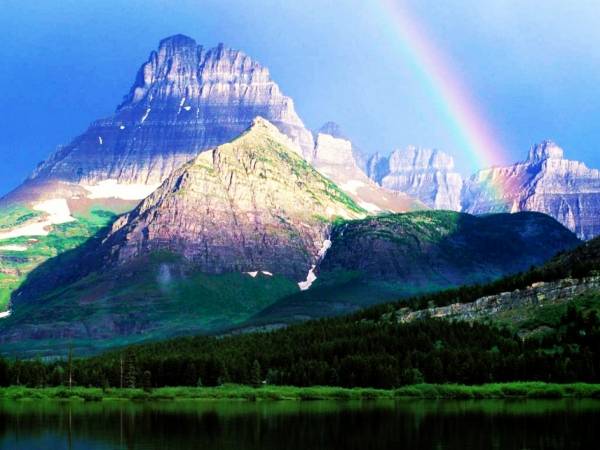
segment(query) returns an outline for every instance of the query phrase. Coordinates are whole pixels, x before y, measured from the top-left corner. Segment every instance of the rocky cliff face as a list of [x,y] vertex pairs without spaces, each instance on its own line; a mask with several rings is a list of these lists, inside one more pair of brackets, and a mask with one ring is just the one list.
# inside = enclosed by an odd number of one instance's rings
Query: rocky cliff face
[[430,208],[460,211],[461,207],[460,199],[462,186],[462,176],[454,170],[454,163],[453,158],[443,152],[437,150],[409,147],[404,150],[395,150],[387,159],[376,153],[368,162],[368,172],[370,177],[386,188],[404,193],[421,201]]
[[356,159],[356,151],[350,141],[344,138],[336,124],[328,122],[316,136],[316,145],[312,165],[320,172],[332,180],[361,206],[371,214],[375,214],[383,212],[405,212],[411,210],[424,208],[424,206],[405,194],[381,187],[371,180],[361,169]]
[[298,281],[303,281],[327,244],[328,220],[336,217],[349,218],[362,216],[364,211],[334,185],[311,167],[296,150],[291,140],[265,119],[256,119],[251,128],[240,137],[213,150],[202,153],[192,161],[176,171],[150,196],[135,209],[115,223],[105,245],[111,247],[111,253],[121,264],[156,250],[166,250],[182,255],[204,273],[264,271],[284,275]]
[[[149,187],[138,194],[137,199],[145,197],[172,172],[203,150],[228,142],[246,129],[255,117],[260,116],[272,122],[309,156],[313,149],[312,135],[304,126],[294,109],[293,101],[282,94],[278,86],[270,77],[269,70],[241,52],[222,46],[205,49],[188,36],[176,35],[161,41],[158,50],[152,52],[140,69],[131,90],[112,116],[93,122],[88,129],[69,144],[59,149],[36,169],[25,186],[18,190],[21,197],[27,197],[27,190],[44,190],[43,185],[51,189],[50,181],[74,183],[87,189],[77,191],[74,195],[112,196],[121,194],[128,186]],[[114,185],[125,185],[123,190]]]
[[511,166],[490,168],[478,172],[465,183],[462,199],[463,210],[475,214],[494,212],[539,211],[552,216],[583,239],[590,239],[600,234],[600,171],[588,168],[581,162],[564,159],[563,150],[551,141],[545,141],[531,148],[527,160]]
[[440,318],[456,320],[475,320],[496,319],[505,314],[518,314],[528,308],[541,308],[545,306],[569,302],[578,296],[592,291],[597,292],[600,288],[600,277],[591,277],[582,279],[566,279],[554,282],[539,282],[525,289],[483,297],[473,302],[467,303],[457,303],[442,307],[435,307],[422,310],[412,311],[408,308],[401,308],[395,315],[396,320],[403,323],[430,318]]

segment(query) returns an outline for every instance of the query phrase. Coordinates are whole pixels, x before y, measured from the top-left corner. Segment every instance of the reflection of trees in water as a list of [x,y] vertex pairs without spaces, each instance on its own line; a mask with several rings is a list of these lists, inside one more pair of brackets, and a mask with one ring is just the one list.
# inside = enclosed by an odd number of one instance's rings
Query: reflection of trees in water
[[86,443],[95,442],[122,449],[150,448],[157,446],[166,448],[239,449],[300,449],[435,448],[457,449],[472,448],[550,448],[564,448],[567,443],[570,448],[594,448],[596,441],[595,431],[600,424],[600,401],[520,401],[518,402],[496,401],[438,402],[428,401],[396,402],[259,402],[255,403],[225,402],[116,403],[64,403],[40,402],[36,403],[0,402],[0,448],[11,448],[10,442],[19,439],[19,449],[35,447],[36,439],[56,439],[56,448],[81,449],[86,448]]

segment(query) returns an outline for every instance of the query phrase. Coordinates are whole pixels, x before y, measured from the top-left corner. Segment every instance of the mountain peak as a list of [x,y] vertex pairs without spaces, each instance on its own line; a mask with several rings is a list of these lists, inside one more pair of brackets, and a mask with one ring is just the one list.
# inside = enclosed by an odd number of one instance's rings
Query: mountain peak
[[564,159],[564,150],[551,140],[545,140],[531,147],[528,157],[527,161],[532,163],[536,163],[541,162],[548,159]]
[[198,46],[195,40],[188,36],[181,34],[176,34],[163,39],[159,43],[159,49],[168,48],[172,49],[181,48],[197,48]]
[[328,121],[319,128],[318,133],[327,134],[335,138],[347,139],[345,135],[342,133],[340,125],[332,121]]

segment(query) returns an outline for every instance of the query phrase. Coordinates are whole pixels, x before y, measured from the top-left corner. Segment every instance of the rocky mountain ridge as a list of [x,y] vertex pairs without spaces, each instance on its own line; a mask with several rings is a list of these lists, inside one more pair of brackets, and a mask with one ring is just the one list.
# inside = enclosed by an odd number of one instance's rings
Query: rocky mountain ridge
[[[469,303],[456,303],[446,306],[413,311],[408,308],[402,308],[393,314],[394,320],[404,323],[431,318],[440,318],[454,320],[465,320],[470,321],[474,320],[493,319],[503,314],[514,312],[516,313],[525,308],[541,308],[545,306],[566,303],[587,292],[600,290],[600,277],[596,276],[579,279],[567,279],[551,282],[541,282],[535,283],[525,289],[486,296]],[[387,318],[392,318],[388,314]]]
[[426,206],[403,193],[380,186],[368,177],[360,167],[357,157],[360,153],[353,145],[351,141],[344,137],[338,125],[332,122],[327,122],[315,136],[316,144],[311,164],[320,172],[333,181],[362,207],[371,214],[376,214],[388,212],[405,212],[420,209],[426,209]]
[[461,175],[455,171],[453,158],[444,152],[434,149],[425,149],[411,146],[404,150],[395,150],[387,157],[376,154],[367,161],[368,175],[382,186],[391,190],[402,192],[421,201],[430,208],[461,211],[460,199],[463,181]]
[[460,174],[455,172],[453,159],[443,152],[412,147],[402,151],[396,150],[388,158],[376,153],[368,161],[366,166],[367,174],[380,185],[389,189],[403,192],[435,209],[447,209],[475,214],[527,211],[538,211],[552,216],[580,237],[587,240],[600,235],[600,170],[590,169],[581,162],[565,159],[563,149],[551,141],[544,141],[531,147],[526,160],[509,166],[486,168],[463,180]]
[[35,200],[57,196],[105,198],[129,196],[138,201],[150,194],[167,176],[202,151],[230,141],[249,127],[255,117],[260,116],[270,121],[291,138],[295,145],[309,158],[314,146],[312,135],[305,127],[295,111],[292,99],[284,95],[277,84],[271,79],[268,69],[241,52],[221,45],[206,49],[187,36],[176,35],[162,40],[139,70],[132,87],[112,116],[93,122],[88,129],[69,144],[61,147],[36,168],[27,181],[3,200]]
[[462,198],[462,209],[473,214],[496,212],[537,211],[549,214],[575,233],[582,239],[590,239],[600,234],[600,170],[590,169],[581,162],[565,159],[563,149],[551,141],[545,141],[532,147],[526,160],[511,166],[497,167],[482,170],[467,180],[464,186]]

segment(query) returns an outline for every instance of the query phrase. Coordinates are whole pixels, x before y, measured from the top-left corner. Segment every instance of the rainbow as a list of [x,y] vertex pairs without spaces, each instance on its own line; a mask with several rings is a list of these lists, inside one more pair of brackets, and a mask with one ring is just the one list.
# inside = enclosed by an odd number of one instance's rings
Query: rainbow
[[451,64],[438,49],[414,16],[410,12],[402,0],[381,0],[385,15],[389,18],[394,32],[398,35],[402,50],[410,59],[411,65],[414,66],[433,100],[440,108],[448,121],[451,131],[462,151],[466,151],[475,164],[480,168],[507,163],[507,151],[494,131],[485,116],[472,97],[470,91],[464,85]]

